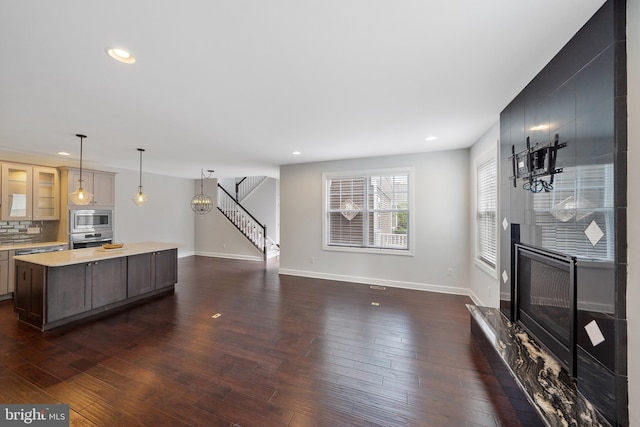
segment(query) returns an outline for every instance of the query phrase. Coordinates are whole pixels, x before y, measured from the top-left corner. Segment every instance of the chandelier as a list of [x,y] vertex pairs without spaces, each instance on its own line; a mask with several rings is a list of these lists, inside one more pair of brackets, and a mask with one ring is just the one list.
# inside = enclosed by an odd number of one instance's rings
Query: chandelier
[[203,183],[205,178],[209,179],[214,171],[212,170],[207,170],[208,174],[206,177],[202,169],[201,170],[201,174],[200,193],[194,196],[191,201],[191,208],[195,213],[200,215],[204,215],[208,213],[212,210],[213,206],[213,202],[211,197],[205,194],[203,190]]

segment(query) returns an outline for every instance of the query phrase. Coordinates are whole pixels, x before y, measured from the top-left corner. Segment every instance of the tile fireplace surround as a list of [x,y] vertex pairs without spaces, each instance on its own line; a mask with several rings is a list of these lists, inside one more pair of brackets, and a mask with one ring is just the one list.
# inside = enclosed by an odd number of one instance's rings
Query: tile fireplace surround
[[[466,305],[470,313],[472,334],[486,355],[502,385],[509,387],[514,381],[522,391],[546,425],[551,426],[611,426],[577,390],[576,383],[550,354],[540,347],[518,326],[512,323],[503,316],[499,309]],[[510,374],[511,379],[499,374],[506,367]]]

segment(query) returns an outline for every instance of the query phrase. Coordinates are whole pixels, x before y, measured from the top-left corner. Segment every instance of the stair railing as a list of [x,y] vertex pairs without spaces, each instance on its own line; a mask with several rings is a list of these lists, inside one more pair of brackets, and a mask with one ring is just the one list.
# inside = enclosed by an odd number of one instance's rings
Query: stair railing
[[243,201],[255,188],[267,178],[266,176],[251,176],[245,177],[236,180],[235,189],[236,197],[234,198],[238,201]]
[[231,195],[218,183],[217,208],[255,247],[263,253],[263,258],[266,262],[267,256],[267,227],[261,223],[250,213]]

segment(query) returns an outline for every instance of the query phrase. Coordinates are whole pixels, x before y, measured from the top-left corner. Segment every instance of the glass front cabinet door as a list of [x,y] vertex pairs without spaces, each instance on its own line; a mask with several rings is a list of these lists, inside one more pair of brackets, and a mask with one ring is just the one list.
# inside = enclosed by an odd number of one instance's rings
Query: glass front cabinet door
[[1,171],[1,194],[0,219],[4,221],[19,220],[52,220],[59,219],[59,177],[58,172],[55,168],[39,167],[20,164],[2,163],[0,167]]
[[1,212],[2,220],[26,220],[32,218],[32,166],[6,163],[2,163],[1,167],[2,183],[2,199]]
[[39,167],[33,167],[33,220],[54,220],[59,219],[59,175],[57,169],[53,168]]

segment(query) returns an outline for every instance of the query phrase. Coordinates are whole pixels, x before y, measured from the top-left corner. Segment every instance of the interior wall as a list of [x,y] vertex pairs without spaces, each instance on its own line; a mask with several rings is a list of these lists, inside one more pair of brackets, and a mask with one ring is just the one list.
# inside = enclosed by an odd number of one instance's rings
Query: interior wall
[[[194,246],[196,255],[226,258],[252,260],[262,260],[262,255],[235,227],[216,207],[217,201],[217,179],[208,179],[203,182],[204,193],[212,198],[214,205],[212,211],[204,215],[198,215],[190,211],[194,219],[192,232],[195,236]],[[200,180],[196,180],[192,182],[190,199],[196,194],[200,192]]]
[[[469,149],[448,151],[288,165],[280,166],[280,200],[281,233],[280,273],[353,282],[465,294],[469,294],[469,220]],[[414,167],[415,255],[409,256],[363,253],[323,250],[322,222],[323,218],[323,189],[322,174],[326,172],[357,171],[408,166]]]
[[627,305],[628,355],[629,425],[634,426],[640,425],[640,365],[637,358],[640,353],[640,335],[636,332],[640,330],[640,312],[636,309],[640,304],[640,224],[637,220],[640,216],[640,195],[637,185],[640,181],[640,148],[640,78],[640,16],[640,1],[627,1],[627,115],[628,137],[628,172],[627,179],[629,184],[627,193],[628,201],[628,247]]
[[[488,266],[481,265],[480,261],[476,261],[476,249],[477,245],[476,232],[476,218],[477,184],[476,175],[477,167],[483,162],[498,156],[498,142],[500,135],[500,128],[499,121],[498,121],[475,142],[470,151],[470,191],[471,199],[469,215],[470,221],[470,239],[472,243],[469,245],[470,271],[470,289],[473,298],[478,305],[497,308],[499,305],[499,296],[500,284],[498,280],[497,268],[492,271]],[[502,218],[498,218],[499,223]],[[498,245],[498,254],[500,249]]]
[[279,243],[279,239],[277,223],[277,199],[279,180],[268,177],[262,183],[241,202],[244,207],[261,223],[267,226],[267,236],[272,239],[275,243]]
[[133,171],[112,169],[116,174],[115,206],[114,215],[115,232],[114,239],[119,242],[130,242],[151,241],[173,243],[180,245],[178,251],[178,257],[193,255],[194,251],[194,215],[190,207],[190,202],[193,195],[193,180],[152,174],[143,172],[143,179],[144,192],[150,199],[145,207],[139,207],[134,204],[132,199],[137,190],[139,183],[139,172]]

